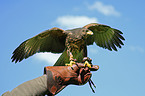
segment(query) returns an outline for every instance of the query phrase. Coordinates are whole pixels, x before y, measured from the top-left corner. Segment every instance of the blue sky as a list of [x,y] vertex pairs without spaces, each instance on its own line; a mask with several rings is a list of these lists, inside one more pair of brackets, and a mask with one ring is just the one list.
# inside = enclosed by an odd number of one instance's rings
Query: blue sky
[[124,36],[126,40],[123,47],[116,52],[103,49],[95,45],[88,47],[88,51],[89,57],[93,59],[93,64],[96,64],[100,66],[100,68],[97,72],[93,72],[92,80],[93,80],[97,87],[95,90],[97,92],[94,94],[89,87],[88,83],[82,86],[76,86],[72,85],[67,87],[60,93],[56,96],[74,96],[78,94],[81,96],[141,96],[145,96],[145,58],[145,43],[143,43],[145,40],[145,14],[144,12],[145,8],[144,3],[145,5],[145,0],[135,0],[131,1],[127,0],[0,0],[0,34],[0,54],[1,61],[0,68],[0,95],[8,90],[11,91],[12,89],[26,81],[33,79],[42,75],[43,73],[43,67],[51,65],[56,61],[60,54],[42,53],[44,54],[36,54],[27,59],[26,59],[21,62],[16,64],[11,62],[12,53],[17,46],[25,40],[32,37],[45,30],[54,27],[58,27],[64,29],[79,27],[81,27],[89,23],[98,22],[101,24],[105,24],[118,29],[122,31]]

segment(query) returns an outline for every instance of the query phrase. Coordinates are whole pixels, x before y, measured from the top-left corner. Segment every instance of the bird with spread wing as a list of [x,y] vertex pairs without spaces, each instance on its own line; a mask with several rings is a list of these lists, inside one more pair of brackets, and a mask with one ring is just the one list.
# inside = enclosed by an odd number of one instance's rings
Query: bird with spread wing
[[[55,27],[45,31],[27,40],[22,43],[14,50],[13,55],[11,58],[13,63],[14,60],[16,64],[18,62],[19,62],[35,54],[36,53],[43,52],[62,53],[58,60],[57,61],[54,65],[55,66],[63,66],[68,65],[73,66],[71,65],[76,63],[74,61],[76,58],[77,62],[82,62],[84,57],[87,57],[87,45],[92,45],[95,41],[96,45],[97,45],[103,48],[107,49],[111,51],[113,50],[117,51],[117,47],[121,48],[122,45],[124,45],[122,41],[125,40],[123,36],[121,35],[124,34],[120,31],[109,26],[95,23],[91,23],[81,28],[78,28],[70,30],[64,30]],[[85,66],[91,67],[91,66],[88,61],[85,61]]]

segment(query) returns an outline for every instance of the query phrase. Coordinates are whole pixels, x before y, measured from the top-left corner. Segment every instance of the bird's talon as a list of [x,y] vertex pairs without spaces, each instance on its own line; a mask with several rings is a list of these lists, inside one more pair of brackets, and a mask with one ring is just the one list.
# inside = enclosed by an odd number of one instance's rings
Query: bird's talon
[[74,66],[72,65],[77,63],[71,60],[69,64],[65,64],[66,66],[70,66],[72,70],[74,70],[72,66]]
[[73,61],[70,61],[69,65],[68,63],[64,65],[72,67],[74,63],[75,64],[77,63]]
[[84,66],[86,66],[90,68],[91,68],[91,64],[87,61],[85,61]]

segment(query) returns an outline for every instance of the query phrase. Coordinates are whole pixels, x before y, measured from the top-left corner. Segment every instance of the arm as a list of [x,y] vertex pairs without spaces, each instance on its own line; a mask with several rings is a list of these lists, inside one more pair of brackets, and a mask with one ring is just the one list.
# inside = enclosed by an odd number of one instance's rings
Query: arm
[[[31,96],[29,95],[33,96],[37,96],[35,95],[40,96],[46,96],[44,95],[49,94],[49,92],[47,88],[47,80],[46,75],[43,75],[39,77],[29,81],[23,83],[15,88],[10,92],[9,91],[3,94],[2,96]],[[50,94],[49,96],[51,96]]]

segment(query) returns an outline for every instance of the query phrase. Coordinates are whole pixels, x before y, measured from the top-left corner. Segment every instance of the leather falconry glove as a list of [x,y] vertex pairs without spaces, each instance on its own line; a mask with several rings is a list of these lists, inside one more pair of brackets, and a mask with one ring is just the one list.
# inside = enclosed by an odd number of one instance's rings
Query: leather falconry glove
[[72,84],[77,85],[83,85],[87,83],[88,81],[90,85],[90,86],[94,93],[94,90],[92,88],[91,83],[95,86],[93,82],[92,82],[90,78],[91,78],[92,74],[91,75],[90,71],[97,71],[99,68],[100,67],[96,65],[92,65],[92,67],[90,68],[86,66],[84,66],[84,63],[77,63],[75,64],[74,65],[70,67],[71,66],[49,66],[44,68],[44,74],[48,75],[47,76],[47,87],[50,94],[47,96],[53,96],[60,92],[63,89],[68,85]]

